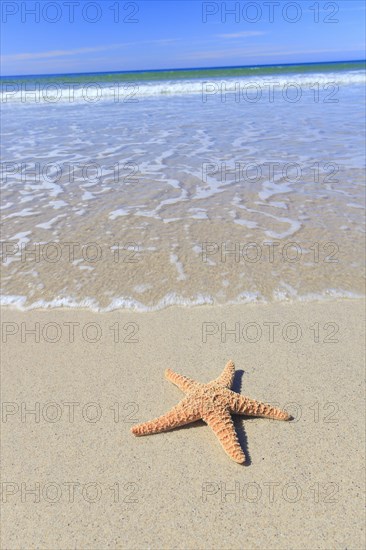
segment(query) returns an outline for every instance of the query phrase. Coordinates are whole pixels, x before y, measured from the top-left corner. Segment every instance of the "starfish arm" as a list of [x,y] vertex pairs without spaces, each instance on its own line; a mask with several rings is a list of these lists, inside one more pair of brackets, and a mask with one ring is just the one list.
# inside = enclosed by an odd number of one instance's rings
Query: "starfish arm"
[[213,431],[219,440],[224,450],[229,456],[233,460],[238,463],[245,463],[245,455],[239,443],[232,419],[228,410],[220,411],[212,411],[212,413],[206,414],[203,419]]
[[230,389],[232,386],[235,374],[235,367],[234,362],[230,360],[226,365],[223,371],[219,377],[212,382],[222,385]]
[[189,378],[174,372],[169,367],[165,372],[165,378],[170,381],[174,384],[180,389],[184,392],[188,392],[198,386],[199,384],[193,380]]
[[290,416],[287,412],[269,405],[235,393],[236,392],[231,392],[230,409],[234,414],[240,414],[249,416],[264,417],[281,420],[290,420]]
[[187,397],[181,401],[169,411],[163,415],[157,418],[147,422],[133,426],[131,430],[134,435],[139,436],[154,434],[170,430],[177,427],[185,425],[200,419],[201,417],[198,407],[192,405],[189,399]]

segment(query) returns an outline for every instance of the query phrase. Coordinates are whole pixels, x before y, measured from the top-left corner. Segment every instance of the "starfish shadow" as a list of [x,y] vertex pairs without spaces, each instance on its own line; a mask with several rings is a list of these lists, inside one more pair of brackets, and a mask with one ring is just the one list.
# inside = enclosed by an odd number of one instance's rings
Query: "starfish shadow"
[[243,370],[236,370],[235,372],[234,379],[231,390],[238,393],[241,393],[242,385],[242,378],[245,373],[245,371]]
[[[232,415],[233,420],[240,445],[243,450],[246,457],[246,460],[243,466],[249,466],[251,463],[251,459],[248,447],[248,442],[246,433],[244,427],[243,423],[243,419],[247,417]],[[234,382],[233,380],[232,391],[237,393],[241,393],[242,385],[242,379],[245,372],[244,370],[235,371]]]

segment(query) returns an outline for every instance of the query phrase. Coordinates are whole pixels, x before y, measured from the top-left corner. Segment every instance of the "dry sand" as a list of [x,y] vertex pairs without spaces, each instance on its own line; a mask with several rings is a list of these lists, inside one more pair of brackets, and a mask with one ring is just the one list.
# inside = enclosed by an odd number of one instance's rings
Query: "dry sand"
[[[3,342],[2,347],[2,549],[171,549],[360,549],[365,546],[363,502],[364,474],[364,353],[363,348],[364,304],[360,299],[312,303],[184,308],[174,307],[155,313],[116,312],[101,315],[82,310],[57,310],[21,312],[8,309],[2,311]],[[167,433],[136,439],[130,432],[131,425],[163,414],[183,396],[179,390],[163,378],[166,366],[203,382],[218,376],[228,359],[234,359],[238,373],[234,389],[246,395],[287,408],[296,418],[291,422],[238,418],[236,424],[244,450],[249,457],[247,465],[237,465],[226,456],[212,432],[203,422]],[[27,331],[39,323],[39,342]],[[241,334],[223,334],[228,329],[238,328]],[[70,322],[75,324],[73,340]]]

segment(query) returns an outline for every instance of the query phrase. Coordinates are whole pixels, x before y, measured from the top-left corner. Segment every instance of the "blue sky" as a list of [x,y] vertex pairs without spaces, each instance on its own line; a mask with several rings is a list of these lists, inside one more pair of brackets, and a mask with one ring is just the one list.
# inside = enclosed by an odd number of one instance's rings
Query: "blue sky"
[[[102,0],[92,2],[88,0],[1,1],[2,36],[1,41],[1,71],[3,75],[40,74],[221,66],[344,60],[365,58],[365,3],[361,0],[344,0],[319,2],[303,0],[292,2],[285,0],[228,1],[204,2],[197,0],[146,0],[142,1]],[[230,13],[236,7],[236,14]]]

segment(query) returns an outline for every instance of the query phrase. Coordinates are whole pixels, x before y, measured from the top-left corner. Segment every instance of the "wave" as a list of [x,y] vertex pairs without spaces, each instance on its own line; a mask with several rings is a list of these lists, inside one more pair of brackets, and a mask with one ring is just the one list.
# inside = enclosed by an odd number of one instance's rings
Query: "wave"
[[0,306],[14,309],[22,311],[26,311],[38,309],[85,309],[94,312],[104,313],[119,310],[129,310],[137,312],[148,312],[159,311],[174,306],[184,307],[237,305],[252,304],[265,304],[281,302],[312,302],[328,300],[345,299],[362,299],[366,296],[346,290],[330,288],[318,293],[309,293],[302,295],[295,295],[291,293],[286,293],[282,291],[273,293],[273,300],[267,300],[258,293],[254,292],[243,292],[239,294],[235,300],[231,300],[223,303],[219,302],[209,295],[199,294],[194,298],[187,299],[174,293],[170,293],[154,305],[146,305],[134,299],[121,297],[112,299],[109,305],[102,308],[96,299],[88,297],[80,300],[71,297],[55,298],[51,301],[39,300],[29,304],[26,296],[10,295],[0,297]]
[[233,92],[244,95],[248,102],[254,102],[258,100],[258,93],[261,97],[266,94],[281,93],[285,90],[289,95],[294,93],[297,86],[314,94],[325,89],[329,85],[346,86],[366,84],[366,75],[364,71],[338,72],[314,73],[283,75],[262,75],[255,78],[247,76],[224,78],[214,77],[210,79],[202,78],[174,80],[118,82],[98,82],[93,79],[88,82],[85,78],[80,81],[68,82],[55,82],[42,78],[22,82],[11,78],[2,80],[1,85],[0,100],[1,104],[47,104],[51,105],[64,104],[76,104],[80,103],[93,104],[103,101],[109,101],[117,103],[136,103],[143,98],[171,97],[202,94],[202,101],[207,101],[214,96],[218,97],[222,94]]

